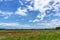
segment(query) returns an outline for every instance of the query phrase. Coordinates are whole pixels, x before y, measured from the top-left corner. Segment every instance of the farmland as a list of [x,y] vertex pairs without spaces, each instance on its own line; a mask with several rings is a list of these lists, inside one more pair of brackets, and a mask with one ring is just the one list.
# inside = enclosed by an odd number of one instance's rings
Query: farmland
[[60,30],[59,29],[57,30],[0,30],[0,40],[60,40]]

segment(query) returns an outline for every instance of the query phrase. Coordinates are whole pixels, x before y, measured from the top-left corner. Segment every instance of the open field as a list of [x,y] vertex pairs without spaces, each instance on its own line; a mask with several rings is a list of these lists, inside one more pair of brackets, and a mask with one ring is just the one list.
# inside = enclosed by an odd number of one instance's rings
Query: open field
[[0,30],[0,40],[60,40],[60,30]]

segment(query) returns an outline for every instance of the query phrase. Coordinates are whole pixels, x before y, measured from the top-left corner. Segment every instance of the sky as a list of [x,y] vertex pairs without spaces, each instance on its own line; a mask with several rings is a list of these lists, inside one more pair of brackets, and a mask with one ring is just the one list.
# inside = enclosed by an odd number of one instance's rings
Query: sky
[[0,29],[48,29],[46,28],[51,29],[52,29],[60,26],[60,0],[0,0]]

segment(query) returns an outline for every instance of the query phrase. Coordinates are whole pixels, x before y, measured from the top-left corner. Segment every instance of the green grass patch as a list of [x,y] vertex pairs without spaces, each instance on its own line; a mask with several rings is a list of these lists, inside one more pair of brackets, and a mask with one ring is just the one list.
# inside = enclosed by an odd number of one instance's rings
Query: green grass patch
[[0,40],[60,40],[60,30],[0,30]]

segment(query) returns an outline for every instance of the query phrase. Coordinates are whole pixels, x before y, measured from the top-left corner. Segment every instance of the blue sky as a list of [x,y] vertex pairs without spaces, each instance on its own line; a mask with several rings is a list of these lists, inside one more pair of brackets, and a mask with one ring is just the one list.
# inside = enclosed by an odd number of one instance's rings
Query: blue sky
[[60,26],[60,1],[58,0],[0,0],[0,28],[9,29],[40,29],[51,28],[55,28],[59,26]]

